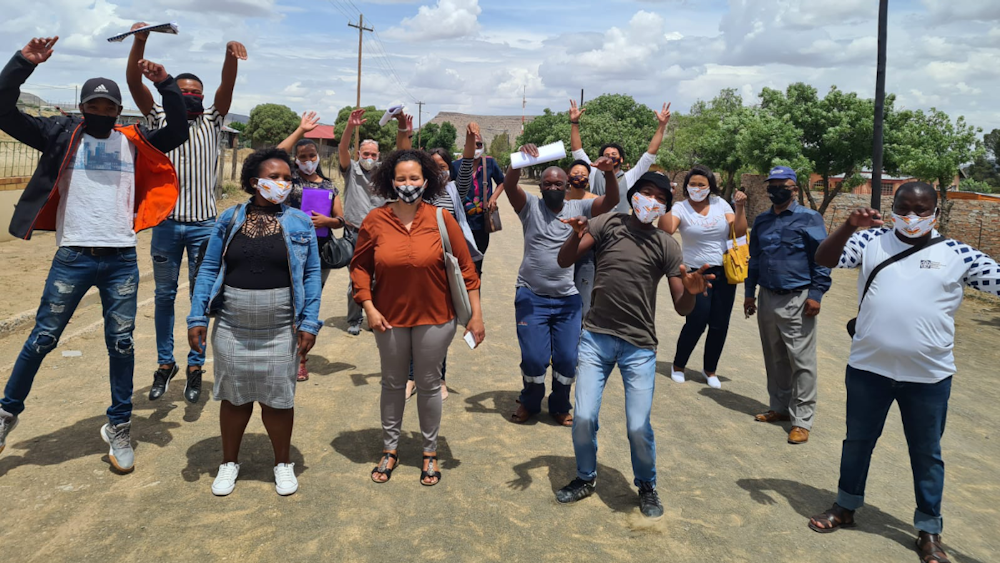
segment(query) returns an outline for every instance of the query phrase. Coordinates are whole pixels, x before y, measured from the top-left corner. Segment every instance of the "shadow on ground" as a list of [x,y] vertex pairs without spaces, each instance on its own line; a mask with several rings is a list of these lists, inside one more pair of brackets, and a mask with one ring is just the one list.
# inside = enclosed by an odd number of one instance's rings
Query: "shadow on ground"
[[[517,409],[520,392],[508,390],[490,391],[471,396],[465,399],[467,412],[475,414],[492,414],[500,416],[512,424],[511,416]],[[527,421],[518,425],[529,426],[540,423],[558,427],[564,427],[553,419],[545,409],[543,400],[543,410],[532,417]]]
[[[528,461],[517,465],[513,469],[517,477],[506,484],[515,491],[526,491],[534,482],[530,472],[536,469],[547,469],[552,494],[568,484],[576,477],[576,461],[574,457],[550,456],[539,456]],[[606,506],[616,512],[630,512],[638,506],[638,498],[628,479],[619,471],[598,463],[598,476],[595,494]]]
[[356,370],[357,366],[351,364],[340,362],[331,362],[325,357],[317,355],[309,355],[308,367],[309,373],[324,376],[331,375],[341,371],[350,370]]
[[[765,505],[774,505],[778,503],[768,492],[775,493],[785,498],[794,510],[803,518],[802,525],[804,530],[808,530],[808,519],[833,505],[837,493],[794,481],[781,479],[740,479],[736,484],[748,492],[755,502]],[[916,532],[913,526],[867,503],[856,514],[857,527],[839,530],[835,533],[866,533],[890,539],[909,549],[915,549]],[[985,563],[966,555],[946,545],[946,549],[952,557],[965,563]]]
[[735,393],[726,389],[715,389],[707,388],[699,391],[699,394],[714,401],[724,408],[753,417],[755,415],[769,411],[769,406],[758,400]]
[[[374,468],[378,463],[383,450],[382,432],[381,428],[372,428],[363,430],[342,432],[331,442],[331,446],[339,453],[355,464],[370,464]],[[406,465],[422,469],[423,465],[422,453],[423,449],[423,439],[421,433],[417,431],[407,432],[402,430],[397,447],[399,460],[399,465]],[[451,470],[461,466],[461,461],[455,458],[445,437],[439,435],[437,450],[440,465],[443,470]]]
[[[692,382],[697,384],[708,385],[705,377],[701,371],[688,368],[684,368],[685,378],[685,382]],[[672,362],[664,361],[657,361],[656,373],[663,376],[670,378],[673,368]],[[721,382],[729,382],[731,379],[723,375],[716,375]]]
[[[239,479],[274,482],[274,457],[271,443],[267,435],[263,433],[244,434],[239,455],[240,470]],[[204,474],[213,479],[217,475],[219,466],[222,462],[222,441],[220,435],[198,442],[189,448],[186,455],[188,463],[181,473],[186,482],[197,482]],[[290,452],[291,462],[295,464],[295,474],[300,475],[308,469],[301,452],[292,444]]]

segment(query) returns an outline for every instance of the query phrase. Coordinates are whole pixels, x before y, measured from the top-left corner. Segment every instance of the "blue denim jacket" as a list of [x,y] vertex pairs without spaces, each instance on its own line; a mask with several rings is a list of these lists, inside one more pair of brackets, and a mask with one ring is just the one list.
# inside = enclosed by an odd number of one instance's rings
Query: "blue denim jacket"
[[[293,309],[296,330],[317,334],[324,323],[318,319],[321,296],[321,268],[317,240],[311,219],[301,211],[282,204],[282,211],[277,214],[288,253],[291,273]],[[247,203],[225,210],[217,220],[200,268],[191,300],[192,305],[190,314],[187,319],[188,328],[208,326],[207,312],[211,302],[213,310],[218,310],[224,297],[222,293],[225,271],[224,251],[245,221]],[[225,234],[232,220],[233,224],[227,241]]]

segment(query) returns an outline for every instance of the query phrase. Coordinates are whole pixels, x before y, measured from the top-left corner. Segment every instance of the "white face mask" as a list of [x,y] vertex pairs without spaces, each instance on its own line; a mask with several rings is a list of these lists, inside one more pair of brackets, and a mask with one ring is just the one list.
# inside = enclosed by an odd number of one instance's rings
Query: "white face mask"
[[922,217],[912,213],[904,216],[892,213],[895,231],[908,238],[919,238],[929,233],[937,225],[937,208],[932,215],[926,217]]
[[698,202],[702,202],[709,196],[710,192],[710,187],[695,187],[688,184],[687,189],[688,197],[693,201]]
[[259,178],[256,187],[259,194],[266,200],[274,204],[281,204],[286,200],[292,189],[292,183],[280,180],[274,180],[263,178]]
[[315,173],[319,165],[319,160],[312,161],[314,160],[301,161],[303,160],[296,160],[297,165],[300,171],[307,175],[311,175]]
[[399,200],[405,203],[410,204],[414,203],[420,198],[424,191],[427,183],[425,179],[422,185],[396,185],[395,188]]
[[654,223],[667,212],[666,206],[654,199],[645,196],[638,192],[633,195],[631,202],[634,214],[639,221],[645,224],[650,224]]
[[450,172],[447,170],[443,170],[439,172],[440,181],[443,185],[447,185],[450,181]]
[[377,159],[372,159],[361,159],[359,163],[363,169],[367,171],[371,171],[375,167],[377,163]]
[[477,149],[474,154],[474,158],[480,158],[484,152],[484,149]]

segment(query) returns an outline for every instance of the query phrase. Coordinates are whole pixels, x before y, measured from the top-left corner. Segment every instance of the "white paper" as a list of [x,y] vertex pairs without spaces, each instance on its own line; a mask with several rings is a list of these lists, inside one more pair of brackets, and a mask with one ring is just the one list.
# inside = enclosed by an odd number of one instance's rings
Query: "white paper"
[[62,354],[63,357],[79,357],[83,356],[82,351],[73,351],[69,350],[71,351],[63,351]]
[[471,331],[464,334],[464,339],[471,349],[475,349],[476,345],[475,338]]
[[402,104],[396,104],[388,108],[382,117],[379,122],[380,127],[384,126],[396,115],[402,112],[405,106]]
[[146,26],[135,30],[130,31],[108,38],[108,42],[121,42],[126,38],[137,33],[149,31],[150,32],[156,32],[172,34],[178,34],[178,26],[176,22]]
[[518,169],[539,164],[560,160],[566,157],[566,152],[564,144],[561,140],[538,148],[539,156],[535,157],[529,156],[521,152],[516,152],[511,155],[510,161],[512,169]]

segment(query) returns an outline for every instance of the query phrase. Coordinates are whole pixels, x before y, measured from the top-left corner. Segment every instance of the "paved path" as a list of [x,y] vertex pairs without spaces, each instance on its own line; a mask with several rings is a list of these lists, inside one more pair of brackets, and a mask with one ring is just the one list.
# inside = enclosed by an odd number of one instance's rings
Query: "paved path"
[[[504,200],[505,230],[494,238],[486,262],[485,302],[488,338],[483,347],[472,353],[457,337],[449,358],[449,386],[440,443],[445,478],[437,488],[419,486],[420,440],[413,402],[405,417],[400,466],[390,483],[378,486],[368,479],[380,449],[378,355],[370,332],[354,338],[344,332],[346,271],[332,275],[321,311],[326,322],[311,361],[312,379],[299,387],[293,453],[302,487],[295,496],[280,499],[273,491],[270,447],[258,416],[251,423],[243,447],[241,480],[230,498],[214,498],[209,489],[221,456],[216,402],[187,406],[179,383],[158,403],[146,401],[156,358],[151,303],[140,310],[136,335],[137,361],[134,430],[138,469],[125,477],[110,472],[99,430],[109,398],[103,337],[96,308],[81,310],[67,334],[77,332],[44,363],[25,413],[0,459],[0,545],[7,561],[221,561],[307,560],[312,561],[819,561],[823,559],[913,562],[911,518],[914,502],[905,443],[894,407],[874,459],[868,490],[870,505],[858,513],[860,528],[822,536],[806,529],[806,518],[833,502],[844,422],[843,373],[849,342],[842,325],[855,313],[855,278],[851,272],[838,272],[820,319],[820,398],[816,427],[807,446],[787,445],[784,427],[752,423],[751,415],[766,406],[765,380],[756,324],[734,311],[729,342],[720,369],[724,389],[713,391],[696,378],[681,386],[669,381],[669,363],[682,321],[671,310],[664,284],[657,314],[662,357],[652,422],[658,436],[659,487],[668,515],[652,524],[639,517],[631,473],[620,380],[614,375],[606,391],[602,419],[598,494],[574,506],[558,506],[552,492],[573,478],[575,467],[569,429],[554,426],[546,416],[522,427],[507,422],[520,386],[513,308],[514,282],[523,244],[515,215]],[[946,540],[957,563],[997,561],[1000,457],[1000,396],[994,369],[1000,364],[1000,309],[968,300],[959,314],[958,370],[944,448],[948,471],[945,501]],[[0,318],[36,306],[40,286],[6,286],[18,296]],[[26,327],[0,340],[1,364],[11,363],[26,334]],[[38,248],[36,269],[44,276],[53,248]],[[141,286],[140,302],[152,296],[151,280]],[[186,291],[180,291],[179,318],[186,316]],[[17,241],[0,245],[0,253],[15,252]],[[82,357],[62,357],[63,350],[82,351]],[[186,341],[180,323],[175,338]]]

